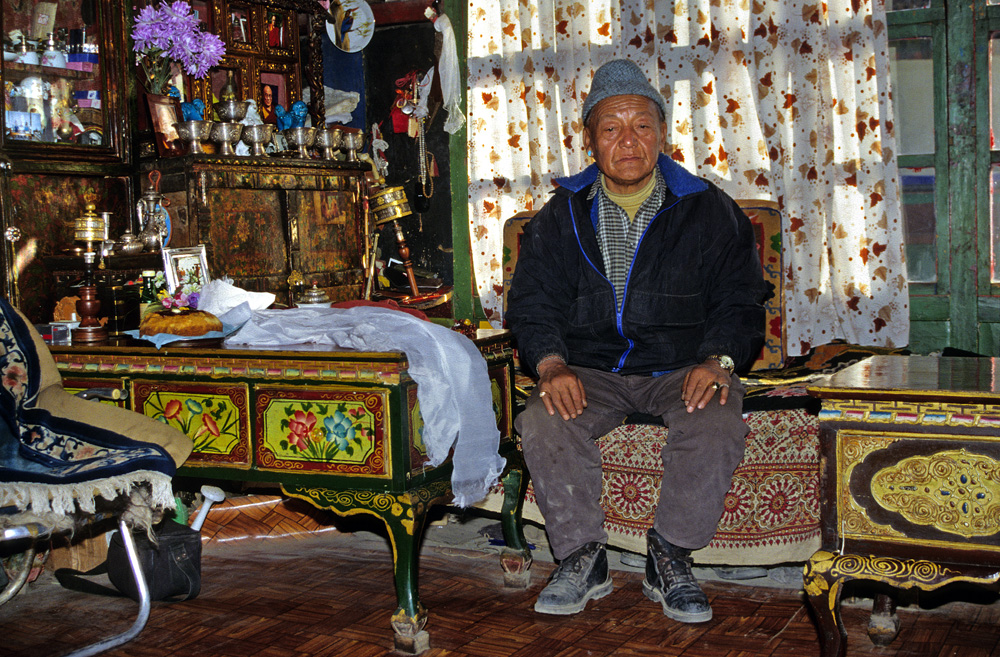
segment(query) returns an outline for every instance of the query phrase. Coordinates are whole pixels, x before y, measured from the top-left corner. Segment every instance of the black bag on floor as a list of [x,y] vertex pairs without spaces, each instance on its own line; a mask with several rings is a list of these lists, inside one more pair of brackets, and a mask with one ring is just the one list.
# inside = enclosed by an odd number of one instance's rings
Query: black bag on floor
[[[154,533],[158,541],[154,545],[143,530],[133,530],[132,535],[135,542],[138,559],[146,579],[152,601],[176,602],[195,598],[200,592],[201,576],[200,572],[201,540],[199,533],[182,524],[167,520],[155,528]],[[55,576],[64,587],[81,591],[106,595],[124,595],[138,602],[139,594],[120,532],[115,532],[110,541],[107,558],[104,563],[87,572],[82,572],[64,568],[56,571]],[[106,573],[117,591],[82,578]]]

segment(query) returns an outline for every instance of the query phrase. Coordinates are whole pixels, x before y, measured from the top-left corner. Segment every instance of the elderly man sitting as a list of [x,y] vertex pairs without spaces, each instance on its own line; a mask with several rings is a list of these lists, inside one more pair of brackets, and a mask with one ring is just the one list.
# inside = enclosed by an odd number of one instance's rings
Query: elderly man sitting
[[710,620],[711,606],[692,574],[690,552],[707,544],[714,535],[734,470],[743,456],[747,428],[741,417],[744,389],[733,369],[752,360],[763,339],[765,287],[750,222],[731,199],[714,185],[689,173],[662,153],[666,146],[665,102],[635,63],[618,59],[599,68],[583,107],[584,143],[595,163],[576,176],[561,180],[552,197],[526,227],[508,301],[507,320],[516,337],[522,360],[538,374],[538,384],[516,424],[558,568],[536,601],[536,612],[571,615],[612,590],[605,548],[607,535],[602,526],[600,452],[594,441],[635,411],[660,416],[670,430],[662,453],[664,476],[654,527],[649,532],[644,594],[661,604],[666,616],[684,623]]

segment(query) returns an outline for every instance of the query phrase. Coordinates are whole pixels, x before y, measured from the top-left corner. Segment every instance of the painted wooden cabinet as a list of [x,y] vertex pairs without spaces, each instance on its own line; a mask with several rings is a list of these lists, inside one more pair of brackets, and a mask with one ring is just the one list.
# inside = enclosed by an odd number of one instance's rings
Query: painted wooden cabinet
[[363,259],[367,249],[365,174],[368,165],[348,162],[264,157],[224,157],[209,155],[190,155],[143,165],[143,172],[154,168],[162,174],[160,189],[170,202],[171,227],[170,248],[205,244],[212,278],[228,276],[243,290],[275,292],[280,302],[291,302],[290,291],[298,284],[310,285],[314,281],[335,301],[360,299],[364,277]]
[[[194,441],[194,451],[179,471],[179,476],[279,483],[284,493],[341,515],[370,514],[383,520],[392,538],[398,606],[391,620],[397,650],[416,654],[427,648],[427,612],[418,599],[416,570],[421,533],[431,505],[450,501],[451,460],[434,467],[428,461],[416,384],[409,374],[406,355],[396,352],[332,351],[319,344],[272,348],[182,348],[176,347],[52,346],[52,352],[67,389],[73,392],[92,387],[115,387],[128,392],[126,406],[181,430]],[[500,558],[509,585],[526,586],[531,558],[520,527],[520,510],[527,481],[513,434],[513,351],[509,331],[480,331],[475,341],[486,362],[492,390],[492,404],[501,438],[499,451],[508,461],[504,476],[505,502],[501,515],[507,546]]]
[[895,590],[932,592],[957,583],[982,585],[997,592],[1000,561],[1000,503],[1000,384],[997,359],[886,355],[872,357],[809,385],[809,394],[821,400],[820,422],[822,547],[808,561],[804,573],[804,588],[819,626],[823,657],[845,657],[847,633],[839,609],[845,583],[862,580],[879,585],[869,635],[881,645],[891,642],[898,628],[894,603],[884,596]]

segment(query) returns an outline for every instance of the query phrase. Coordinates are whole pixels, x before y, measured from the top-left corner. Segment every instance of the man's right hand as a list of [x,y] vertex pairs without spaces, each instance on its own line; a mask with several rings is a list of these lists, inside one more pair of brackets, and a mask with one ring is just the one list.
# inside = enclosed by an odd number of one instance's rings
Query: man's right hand
[[538,383],[539,395],[549,414],[553,415],[558,412],[564,420],[575,418],[582,413],[587,404],[585,392],[582,383],[579,379],[565,363],[558,359],[552,359],[540,363],[537,369],[539,377]]

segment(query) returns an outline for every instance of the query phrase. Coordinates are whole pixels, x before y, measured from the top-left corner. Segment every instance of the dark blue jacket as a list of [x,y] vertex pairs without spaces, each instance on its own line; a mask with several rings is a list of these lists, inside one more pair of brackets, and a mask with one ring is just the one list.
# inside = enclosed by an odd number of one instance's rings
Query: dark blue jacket
[[560,180],[554,195],[525,228],[509,294],[506,321],[515,334],[522,362],[532,368],[544,355],[559,354],[570,364],[626,374],[648,374],[700,363],[712,354],[728,354],[740,366],[747,366],[758,353],[764,337],[764,283],[752,225],[732,199],[712,184],[691,174],[661,153],[658,164],[669,189],[663,205],[641,238],[625,284],[622,312],[617,312],[615,291],[607,277],[596,235],[598,204],[587,201],[588,190],[599,174],[595,165],[575,176]]

